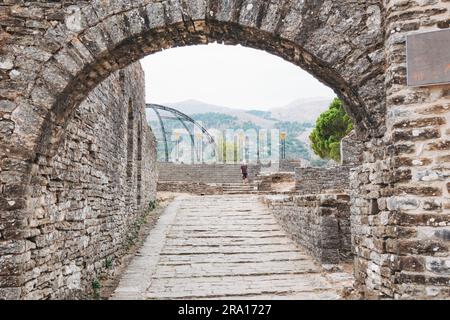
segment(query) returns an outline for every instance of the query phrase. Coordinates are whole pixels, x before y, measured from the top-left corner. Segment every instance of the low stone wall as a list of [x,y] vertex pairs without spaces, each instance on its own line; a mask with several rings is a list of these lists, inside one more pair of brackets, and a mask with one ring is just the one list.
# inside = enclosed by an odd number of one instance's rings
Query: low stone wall
[[[28,228],[23,240],[11,240],[7,251],[0,251],[0,299],[63,299],[82,298],[93,289],[93,284],[105,273],[110,273],[116,263],[125,253],[137,222],[148,210],[150,201],[155,200],[156,182],[156,148],[155,139],[145,120],[144,75],[141,66],[137,63],[114,74],[98,86],[78,108],[68,124],[64,138],[54,158],[40,158],[35,179],[39,181],[29,197],[31,212],[27,218]],[[15,271],[17,266],[23,269],[19,272]]]
[[328,190],[335,190],[344,191],[349,189],[350,179],[350,171],[353,166],[338,166],[330,168],[317,168],[313,167],[305,168],[295,168],[296,190],[299,194],[321,193],[325,192]]
[[279,171],[282,172],[295,172],[295,169],[298,168],[304,167],[307,165],[306,161],[298,160],[280,160],[279,167]]
[[282,226],[292,237],[297,242],[320,262],[330,264],[336,264],[351,257],[350,204],[350,198],[348,194],[343,193],[341,194],[327,194],[292,196],[266,196],[261,199],[271,208],[275,217]]
[[279,183],[288,182],[294,183],[295,177],[294,173],[286,172],[278,172],[280,173],[261,174],[255,182],[256,182],[258,191],[266,191],[268,192],[273,191],[273,184]]
[[219,195],[223,194],[223,186],[214,184],[210,184],[195,182],[158,182],[157,187],[157,191],[162,192],[188,193],[200,195]]

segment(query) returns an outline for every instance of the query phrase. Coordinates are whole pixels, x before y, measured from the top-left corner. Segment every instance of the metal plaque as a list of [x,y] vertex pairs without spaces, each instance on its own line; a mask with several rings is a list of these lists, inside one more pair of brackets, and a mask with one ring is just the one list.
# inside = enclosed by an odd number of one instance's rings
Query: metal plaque
[[407,37],[407,60],[408,86],[422,86],[444,84],[450,83],[450,29],[424,33],[413,34]]

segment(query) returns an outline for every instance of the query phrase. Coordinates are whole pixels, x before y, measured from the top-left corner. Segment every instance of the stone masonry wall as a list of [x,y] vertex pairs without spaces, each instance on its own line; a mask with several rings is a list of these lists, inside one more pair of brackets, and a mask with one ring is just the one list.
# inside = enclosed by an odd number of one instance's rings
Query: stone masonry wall
[[351,166],[337,166],[330,168],[317,168],[313,167],[303,168],[296,168],[295,171],[296,191],[301,194],[320,193],[330,190],[338,190],[343,191],[349,189],[350,173]]
[[354,166],[361,165],[363,158],[364,147],[364,143],[357,137],[356,131],[351,131],[348,135],[341,140],[341,165]]
[[296,241],[318,260],[319,262],[336,264],[344,260],[349,259],[351,251],[350,218],[350,197],[346,194],[331,194],[323,195],[317,194],[315,195],[289,196],[267,196],[263,198],[265,203],[269,206],[277,219],[282,226],[292,237]]
[[31,200],[34,208],[33,215],[29,217],[29,233],[27,239],[10,247],[10,252],[0,252],[1,259],[0,278],[8,271],[8,254],[14,254],[22,258],[26,270],[10,279],[9,287],[23,287],[0,292],[0,297],[33,299],[78,298],[91,290],[93,281],[107,271],[106,259],[115,264],[124,253],[134,224],[147,210],[150,201],[155,199],[156,174],[155,165],[155,141],[150,129],[145,122],[144,97],[144,76],[140,64],[136,63],[124,70],[113,74],[89,95],[86,101],[81,104],[67,128],[65,138],[53,159],[40,159],[38,170],[39,188],[34,189]]
[[383,139],[372,139],[365,144],[363,164],[352,173],[351,181],[352,199],[352,239],[355,255],[355,267],[356,287],[367,297],[385,297],[401,299],[448,299],[450,295],[450,241],[450,190],[449,186],[450,168],[450,142],[450,85],[409,88],[406,82],[406,35],[413,33],[448,29],[450,25],[450,4],[449,0],[425,1],[403,1],[389,0],[385,2],[385,37],[387,103],[387,132]]

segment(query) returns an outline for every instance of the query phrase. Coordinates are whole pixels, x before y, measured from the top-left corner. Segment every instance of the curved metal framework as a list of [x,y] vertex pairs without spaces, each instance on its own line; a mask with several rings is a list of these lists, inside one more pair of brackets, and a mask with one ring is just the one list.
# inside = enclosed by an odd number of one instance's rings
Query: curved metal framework
[[[169,162],[169,152],[167,136],[167,131],[165,127],[163,119],[177,120],[181,123],[188,133],[191,141],[192,161],[194,161],[195,139],[194,133],[186,124],[186,122],[192,123],[194,128],[196,127],[202,131],[203,135],[207,137],[209,143],[215,145],[215,140],[204,127],[197,122],[192,118],[185,114],[173,108],[156,104],[146,104],[146,109],[152,109],[155,113],[157,117],[160,124],[164,144],[165,152],[165,156],[166,162]],[[167,117],[161,116],[160,111],[168,112],[174,115],[174,117]]]

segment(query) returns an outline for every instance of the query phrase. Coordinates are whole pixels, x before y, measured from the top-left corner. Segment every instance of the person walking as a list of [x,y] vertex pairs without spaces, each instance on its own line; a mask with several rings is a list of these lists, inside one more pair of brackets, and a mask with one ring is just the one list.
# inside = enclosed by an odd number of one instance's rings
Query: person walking
[[243,182],[244,184],[248,184],[248,167],[245,161],[243,161],[241,165],[241,170],[243,178]]

